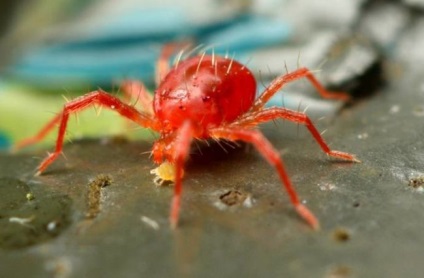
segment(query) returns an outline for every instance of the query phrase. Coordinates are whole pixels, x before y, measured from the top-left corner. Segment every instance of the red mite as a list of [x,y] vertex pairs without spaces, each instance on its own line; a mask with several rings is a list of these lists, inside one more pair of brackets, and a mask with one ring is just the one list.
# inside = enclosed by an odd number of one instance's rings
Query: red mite
[[[158,86],[153,97],[145,90],[142,83],[135,81],[125,81],[122,88],[127,97],[138,97],[140,110],[101,90],[96,90],[66,103],[61,113],[51,120],[36,136],[23,140],[16,145],[19,148],[39,141],[60,122],[55,151],[47,156],[38,167],[37,174],[41,174],[57,157],[61,152],[69,115],[94,105],[99,105],[113,110],[143,127],[152,129],[160,134],[160,138],[154,143],[152,152],[154,162],[160,165],[154,172],[174,182],[174,194],[171,205],[170,218],[171,227],[176,227],[178,222],[185,162],[188,156],[192,140],[216,139],[215,140],[243,141],[253,144],[262,155],[276,170],[290,198],[291,202],[298,213],[312,228],[319,229],[319,221],[301,202],[294,189],[278,152],[256,127],[261,123],[279,119],[283,119],[305,125],[326,154],[340,159],[357,162],[355,156],[348,153],[331,150],[306,114],[280,107],[264,108],[265,103],[287,83],[302,78],[307,78],[323,97],[344,100],[348,100],[348,94],[326,91],[307,68],[300,68],[293,72],[275,78],[260,96],[255,99],[256,91],[256,81],[250,70],[235,60],[212,55],[199,55],[177,62],[172,68],[167,62],[179,45],[166,45],[158,61],[157,80]],[[171,178],[160,172],[167,172],[171,168]]]

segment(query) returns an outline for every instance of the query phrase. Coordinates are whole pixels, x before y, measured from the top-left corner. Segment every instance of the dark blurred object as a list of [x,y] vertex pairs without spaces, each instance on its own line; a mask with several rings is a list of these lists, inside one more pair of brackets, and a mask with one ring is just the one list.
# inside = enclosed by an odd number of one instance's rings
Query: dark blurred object
[[4,1],[0,2],[0,9],[1,13],[0,20],[0,33],[2,38],[4,34],[8,29],[10,25],[11,18],[14,16],[16,11],[20,5],[27,1],[21,0],[22,1],[17,0],[15,1]]
[[326,66],[328,74],[325,75],[324,83],[331,89],[337,91],[347,91],[354,97],[368,96],[383,84],[383,78],[382,56],[373,44],[365,38],[349,38],[342,39],[332,46],[329,52],[328,58],[329,62]]
[[424,10],[424,0],[403,0],[402,2],[414,8],[417,8],[421,10]]
[[43,40],[39,35],[49,27],[57,23],[64,22],[73,16],[77,12],[93,1],[79,0],[58,0],[54,1],[46,0],[37,0],[33,1],[23,0],[15,1],[2,1],[0,5],[0,51],[1,55],[0,68],[2,68],[13,61],[13,59],[24,53],[24,49],[32,47]]
[[[329,31],[321,31],[314,36],[303,46],[296,45],[261,53],[255,62],[259,60],[259,64],[266,68],[264,60],[269,61],[274,57],[270,70],[261,74],[261,79],[266,78],[265,84],[277,76],[300,67],[307,67],[314,72],[316,76],[325,87],[331,90],[348,92],[354,98],[370,96],[384,83],[384,70],[383,66],[384,56],[377,46],[367,38],[353,32],[341,34]],[[280,105],[297,110],[308,108],[308,114],[318,117],[334,114],[343,106],[343,102],[333,101],[323,101],[314,88],[305,81],[287,84],[283,89],[283,93],[275,96],[270,105]],[[284,70],[286,58],[288,61]]]
[[11,20],[12,21],[16,14],[18,9],[22,4],[28,2],[24,0],[18,0],[14,1],[4,1],[0,2],[0,48],[1,57],[0,62],[0,69],[6,65],[9,60],[9,53],[11,50],[10,46],[12,44],[6,41],[9,39],[7,37],[12,24]]

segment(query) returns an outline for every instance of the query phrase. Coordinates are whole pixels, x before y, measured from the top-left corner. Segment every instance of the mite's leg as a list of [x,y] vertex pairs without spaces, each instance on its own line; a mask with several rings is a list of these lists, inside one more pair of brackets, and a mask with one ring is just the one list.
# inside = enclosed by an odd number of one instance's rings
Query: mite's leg
[[190,150],[190,145],[193,138],[193,132],[192,125],[187,120],[178,131],[178,133],[174,147],[174,158],[173,156],[175,167],[175,177],[174,194],[171,205],[170,218],[170,223],[172,228],[177,227],[179,216],[181,195],[182,191],[182,180],[184,172],[184,165]]
[[256,148],[269,163],[276,168],[278,174],[290,198],[291,202],[300,216],[314,229],[319,229],[319,222],[315,216],[301,203],[298,196],[293,187],[279,154],[270,143],[259,131],[242,129],[224,128],[217,128],[210,131],[210,135],[215,138],[221,139],[225,139],[233,141],[240,140],[253,144]]
[[52,130],[56,123],[60,122],[59,130],[56,145],[55,151],[47,156],[38,167],[37,175],[41,174],[57,157],[62,152],[62,148],[69,115],[77,112],[93,105],[97,104],[116,111],[121,115],[144,127],[158,130],[157,123],[148,115],[146,113],[140,112],[131,106],[124,103],[117,98],[101,90],[97,90],[75,99],[65,104],[62,112],[51,121],[36,135],[32,138],[27,139],[18,143],[18,147],[22,147],[26,145],[35,143],[41,140]]
[[306,68],[300,68],[295,71],[278,77],[274,79],[271,83],[265,90],[256,100],[254,104],[251,109],[251,111],[257,111],[263,107],[269,100],[273,96],[286,84],[299,79],[303,78],[307,78],[316,89],[323,98],[332,99],[336,99],[346,101],[350,99],[350,97],[348,94],[341,92],[331,92],[326,90],[316,78],[310,70]]
[[142,82],[135,80],[126,80],[121,84],[121,88],[124,94],[126,101],[131,104],[133,101],[137,104],[140,104],[141,109],[151,115],[153,115],[153,95],[149,93]]
[[57,114],[54,118],[47,123],[36,135],[32,137],[26,138],[17,142],[12,148],[12,151],[16,151],[27,146],[38,143],[39,142],[54,128],[56,124],[60,122],[61,116],[61,114]]
[[348,153],[332,150],[331,150],[318,131],[310,119],[305,113],[294,111],[289,109],[276,107],[272,107],[255,112],[249,112],[242,117],[230,126],[245,128],[250,128],[264,122],[266,122],[277,119],[284,119],[296,123],[305,125],[309,131],[325,153],[330,156],[346,160],[355,162],[359,162],[354,155]]

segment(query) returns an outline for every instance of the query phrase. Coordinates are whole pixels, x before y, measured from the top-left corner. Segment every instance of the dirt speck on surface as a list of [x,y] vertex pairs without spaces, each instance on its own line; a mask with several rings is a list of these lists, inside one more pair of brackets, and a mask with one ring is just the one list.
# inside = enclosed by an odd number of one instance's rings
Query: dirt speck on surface
[[338,265],[330,268],[325,276],[325,278],[347,278],[352,277],[352,270],[349,266],[343,265]]
[[57,278],[61,278],[70,277],[70,276],[72,272],[72,264],[70,260],[66,257],[58,257],[47,262],[46,265],[46,270],[51,273],[51,277]]
[[245,193],[238,190],[230,190],[220,195],[219,198],[221,202],[228,206],[233,206],[243,204],[246,199],[247,199],[249,195]]
[[409,186],[413,187],[414,188],[419,188],[424,186],[424,174],[423,176],[419,176],[414,178],[411,178],[409,181]]
[[88,185],[87,206],[87,210],[85,215],[87,219],[92,219],[96,217],[100,211],[100,207],[102,194],[102,188],[111,185],[112,181],[112,178],[108,175],[103,174],[99,174],[96,178],[91,181]]
[[344,243],[344,242],[348,242],[351,238],[351,234],[347,229],[343,228],[340,227],[335,229],[332,234],[332,238],[337,242]]
[[413,108],[413,114],[418,117],[423,117],[424,115],[424,106],[422,105],[417,105],[417,106]]

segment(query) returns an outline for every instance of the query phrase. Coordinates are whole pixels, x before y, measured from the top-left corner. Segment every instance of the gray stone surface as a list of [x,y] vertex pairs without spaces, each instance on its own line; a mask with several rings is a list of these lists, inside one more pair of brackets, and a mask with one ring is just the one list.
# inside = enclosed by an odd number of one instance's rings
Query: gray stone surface
[[[153,166],[147,155],[140,154],[151,149],[148,142],[132,143],[112,142],[103,144],[96,140],[76,142],[65,147],[67,160],[61,159],[40,177],[32,177],[33,170],[45,152],[40,150],[14,155],[0,154],[0,178],[25,182],[35,199],[27,202],[51,202],[55,196],[64,196],[73,202],[67,216],[72,222],[54,237],[42,240],[26,248],[3,248],[0,252],[0,277],[44,277],[51,275],[58,277],[262,277],[334,277],[335,273],[343,277],[419,277],[423,271],[424,221],[422,187],[412,188],[408,180],[424,175],[423,106],[424,92],[420,73],[404,68],[402,74],[391,77],[388,85],[373,96],[341,111],[336,117],[318,122],[321,130],[328,128],[324,136],[334,149],[353,152],[363,161],[359,164],[343,163],[326,158],[304,128],[286,122],[265,125],[262,130],[282,153],[291,177],[301,197],[321,221],[322,230],[313,232],[294,212],[273,169],[252,148],[242,148],[225,153],[216,146],[194,155],[188,163],[180,227],[175,232],[168,228],[168,214],[172,188],[154,186],[149,171]],[[102,189],[101,212],[92,220],[85,220],[88,184],[99,174],[108,174],[114,179],[111,185]],[[234,189],[250,196],[253,205],[221,209],[219,196]],[[23,218],[33,218],[26,229],[44,219],[35,212],[17,216]],[[24,231],[20,224],[15,223],[17,233]],[[61,220],[53,215],[46,223]]]

